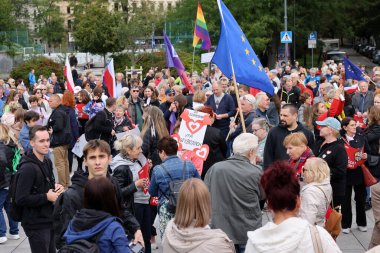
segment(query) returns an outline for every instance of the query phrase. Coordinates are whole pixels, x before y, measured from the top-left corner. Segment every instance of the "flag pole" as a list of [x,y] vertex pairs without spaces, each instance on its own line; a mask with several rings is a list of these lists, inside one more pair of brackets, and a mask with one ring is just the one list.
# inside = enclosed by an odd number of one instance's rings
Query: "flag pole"
[[239,113],[241,121],[243,132],[244,133],[246,133],[245,121],[244,120],[243,113],[241,109],[240,97],[239,99],[239,97],[237,84],[235,75],[233,72],[232,76],[233,82],[235,89],[235,93],[237,100]]
[[193,47],[192,63],[191,76],[193,75],[194,64],[195,54],[195,47]]

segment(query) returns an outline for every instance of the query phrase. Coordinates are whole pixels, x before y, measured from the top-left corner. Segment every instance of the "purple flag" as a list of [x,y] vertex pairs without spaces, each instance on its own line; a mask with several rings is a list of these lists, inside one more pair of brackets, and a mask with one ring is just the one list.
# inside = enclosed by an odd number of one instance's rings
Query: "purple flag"
[[170,119],[169,117],[170,126],[170,130],[169,132],[171,136],[173,134],[175,125],[177,120],[175,114],[175,112],[171,112]]
[[164,33],[164,40],[166,48],[166,54],[167,66],[168,68],[172,67],[176,68],[177,71],[183,83],[189,90],[190,91],[194,93],[195,92],[187,77],[184,66],[175,50],[165,32]]
[[164,40],[166,48],[166,53],[167,67],[174,67],[176,68],[179,75],[181,75],[185,70],[185,69],[179,57],[171,43],[165,32],[164,33]]

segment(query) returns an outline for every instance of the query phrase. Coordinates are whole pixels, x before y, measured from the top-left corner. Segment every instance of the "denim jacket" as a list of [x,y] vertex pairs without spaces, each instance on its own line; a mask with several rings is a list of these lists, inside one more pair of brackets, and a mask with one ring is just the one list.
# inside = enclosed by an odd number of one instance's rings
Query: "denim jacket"
[[[177,156],[173,155],[164,160],[162,164],[155,166],[152,173],[151,180],[149,188],[149,194],[153,197],[158,196],[159,202],[159,207],[169,194],[169,182],[172,180],[178,180],[182,179],[182,173],[184,165],[184,161]],[[196,178],[200,178],[199,174],[192,162],[186,161],[185,175],[184,179],[195,177]],[[166,171],[170,174],[170,176],[166,173],[162,166],[165,166]]]

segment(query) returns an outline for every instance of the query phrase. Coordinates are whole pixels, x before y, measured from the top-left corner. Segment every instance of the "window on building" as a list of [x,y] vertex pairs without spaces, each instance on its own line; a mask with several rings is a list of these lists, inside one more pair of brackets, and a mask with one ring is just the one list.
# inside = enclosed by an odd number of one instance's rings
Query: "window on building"
[[117,11],[119,10],[119,4],[118,3],[114,3],[114,10]]
[[38,32],[38,27],[39,26],[35,25],[34,30],[34,32]]
[[132,4],[132,9],[135,10],[137,8],[137,4],[138,3],[134,2]]
[[68,29],[71,30],[72,28],[72,20],[68,20],[67,23]]
[[167,9],[170,10],[172,9],[172,4],[173,3],[169,2],[167,4]]
[[162,11],[164,7],[164,3],[162,2],[160,2],[159,5],[159,10]]
[[70,14],[71,13],[71,9],[69,5],[67,8],[67,14]]

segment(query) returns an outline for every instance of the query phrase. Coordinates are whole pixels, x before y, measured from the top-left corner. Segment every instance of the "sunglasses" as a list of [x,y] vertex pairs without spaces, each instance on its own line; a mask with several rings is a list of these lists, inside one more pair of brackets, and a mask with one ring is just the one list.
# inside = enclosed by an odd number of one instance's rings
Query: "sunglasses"
[[139,92],[139,90],[132,90],[132,92]]

